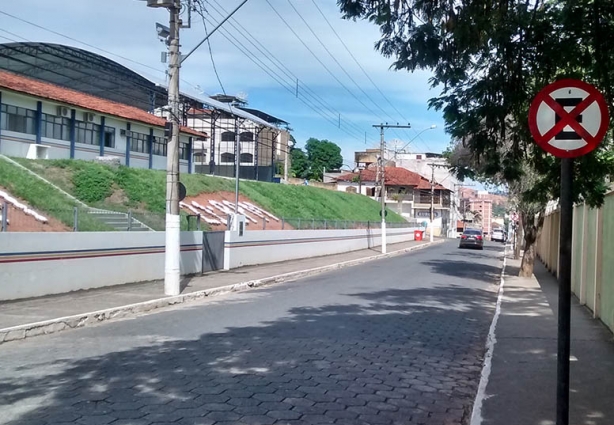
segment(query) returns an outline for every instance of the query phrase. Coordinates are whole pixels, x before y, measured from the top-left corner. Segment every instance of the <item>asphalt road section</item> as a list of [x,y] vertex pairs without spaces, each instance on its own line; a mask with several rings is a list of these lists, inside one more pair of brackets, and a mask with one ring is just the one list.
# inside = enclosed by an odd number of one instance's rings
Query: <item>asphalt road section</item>
[[456,240],[411,253],[280,285],[211,299],[154,314],[11,343],[0,349],[0,423],[14,425],[106,424],[119,425],[177,424],[184,425],[242,424],[467,424],[479,380],[486,340],[494,310],[502,262],[503,245],[486,243],[484,251],[458,250]]

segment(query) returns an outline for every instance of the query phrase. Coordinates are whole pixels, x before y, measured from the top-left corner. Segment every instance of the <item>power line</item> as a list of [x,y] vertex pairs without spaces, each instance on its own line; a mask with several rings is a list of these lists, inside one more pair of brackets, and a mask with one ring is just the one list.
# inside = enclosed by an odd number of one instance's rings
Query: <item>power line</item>
[[280,19],[310,53],[335,80],[353,97],[361,104],[371,113],[373,114],[373,111],[342,82],[322,61],[296,32],[271,3],[269,0],[265,0],[267,3]]
[[[255,58],[255,55],[250,52],[230,31],[220,28],[220,33],[232,44],[251,61],[259,67],[279,84],[291,93],[294,93],[294,88],[288,86],[281,76],[267,65]],[[299,100],[305,104],[310,108],[336,126],[336,122],[329,117],[323,114],[318,108],[313,106],[311,102],[299,97]],[[349,128],[340,128],[345,132],[352,137],[362,141],[361,137],[357,137],[352,131],[356,131]],[[210,23],[215,23],[215,21],[205,18]]]
[[[386,101],[397,113],[401,117],[404,122],[410,122],[399,110],[390,100],[383,92],[380,88],[370,76],[337,32],[326,16],[317,4],[315,0],[311,0],[313,4],[329,27],[333,33],[343,46],[344,48],[362,72],[367,78],[379,93]],[[389,118],[394,119],[388,114],[380,106],[380,108]],[[404,131],[406,134],[407,132],[405,129]]]
[[[277,68],[284,74],[293,81],[300,82],[299,78],[272,53],[265,46],[234,18],[232,20],[238,24],[240,28],[230,22],[230,25],[240,34],[253,46]],[[332,119],[336,119],[342,114],[336,110],[307,85],[303,83],[302,87],[310,98],[324,107],[329,112],[333,115]],[[343,121],[349,124],[358,131],[362,133],[363,129],[350,120],[346,119]],[[221,12],[210,3],[207,1],[214,11],[223,16]],[[214,0],[216,4],[223,12],[227,12],[218,2]],[[290,88],[290,84],[284,80],[284,81]],[[295,97],[299,97],[297,92]],[[241,43],[244,48],[245,46]]]

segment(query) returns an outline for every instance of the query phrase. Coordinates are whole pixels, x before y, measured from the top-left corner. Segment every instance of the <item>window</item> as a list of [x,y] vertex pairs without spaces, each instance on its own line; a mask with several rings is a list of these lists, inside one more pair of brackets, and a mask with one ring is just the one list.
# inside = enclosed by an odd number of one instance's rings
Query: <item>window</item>
[[189,158],[189,144],[187,143],[180,143],[179,146],[179,158],[183,160],[188,160]]
[[4,130],[30,134],[36,134],[36,111],[34,110],[3,104],[0,106],[1,116],[0,128]]
[[165,138],[157,136],[154,136],[153,141],[152,148],[152,152],[154,155],[163,156],[167,156],[167,143]]
[[347,186],[349,187],[346,187],[345,191],[349,193],[357,193],[357,191],[356,187],[352,186]]
[[244,132],[240,133],[240,141],[243,142],[253,142],[254,140],[254,134],[251,132]]
[[207,150],[205,149],[202,151],[195,152],[193,158],[194,158],[194,162],[200,163],[204,163],[206,162],[207,154]]
[[94,145],[98,145],[99,141],[100,125],[88,122],[77,121],[75,124],[76,142],[79,143]]
[[221,162],[224,163],[234,163],[235,161],[234,157],[236,156],[232,153],[226,152],[221,154]]
[[233,132],[227,131],[222,133],[221,141],[229,142],[230,141],[235,141],[235,133]]
[[140,133],[128,131],[126,133],[127,137],[130,137],[130,150],[134,152],[149,153],[149,135],[147,134]]
[[250,153],[241,153],[240,156],[240,162],[243,163],[252,163],[253,161],[253,155]]
[[42,126],[41,133],[42,137],[50,138],[58,140],[70,141],[70,119],[68,118],[46,114],[42,114]]
[[115,128],[105,126],[104,131],[104,146],[107,147],[111,148],[115,148]]

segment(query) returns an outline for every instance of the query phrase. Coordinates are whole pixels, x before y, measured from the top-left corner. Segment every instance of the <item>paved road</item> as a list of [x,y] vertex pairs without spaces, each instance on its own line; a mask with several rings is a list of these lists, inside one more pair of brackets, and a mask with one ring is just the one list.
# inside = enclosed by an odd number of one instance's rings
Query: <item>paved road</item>
[[498,244],[487,245],[484,251],[456,250],[456,242],[448,242],[428,249],[287,284],[228,296],[150,315],[3,345],[0,352],[0,423],[14,425],[104,424],[123,425],[175,424],[188,425],[223,424],[466,424],[478,383],[485,340],[494,310],[502,247]]

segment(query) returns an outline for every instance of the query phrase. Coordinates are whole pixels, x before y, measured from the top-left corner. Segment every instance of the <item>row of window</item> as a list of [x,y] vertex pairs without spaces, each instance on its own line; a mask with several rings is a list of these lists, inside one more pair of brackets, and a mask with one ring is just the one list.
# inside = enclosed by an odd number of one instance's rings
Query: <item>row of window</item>
[[[227,152],[226,153],[222,153],[220,157],[221,161],[221,163],[234,163],[235,161],[235,154]],[[243,163],[249,163],[253,162],[254,156],[250,153],[241,153],[240,156],[240,162]]]
[[[149,134],[140,133],[131,131],[127,131],[126,134],[130,141],[130,149],[131,151],[149,154],[150,153],[149,142]],[[167,156],[167,143],[165,138],[157,136],[153,136],[151,151],[152,155]],[[187,143],[180,143],[179,148],[179,159],[188,160],[189,156],[189,148]]]
[[[221,134],[221,141],[231,142],[235,142],[236,132],[226,131]],[[240,141],[245,142],[253,142],[254,140],[254,134],[251,132],[242,132],[239,136]]]
[[[0,103],[0,129],[10,131],[28,134],[36,134],[36,111],[29,109]],[[115,148],[115,135],[116,131],[115,127],[103,126],[91,122],[75,121],[75,142],[99,146],[101,133],[102,133],[104,147]],[[42,126],[41,131],[41,136],[58,140],[70,141],[70,127],[71,119],[43,113],[41,117]],[[149,135],[130,131],[126,135],[130,137],[130,150],[136,152],[149,153]],[[163,137],[154,136],[152,146],[152,154],[162,156],[167,156],[167,143]],[[188,160],[189,155],[188,144],[180,142],[179,151],[180,159]]]

